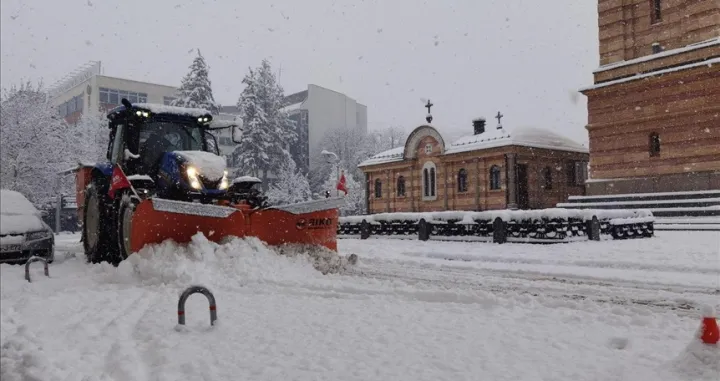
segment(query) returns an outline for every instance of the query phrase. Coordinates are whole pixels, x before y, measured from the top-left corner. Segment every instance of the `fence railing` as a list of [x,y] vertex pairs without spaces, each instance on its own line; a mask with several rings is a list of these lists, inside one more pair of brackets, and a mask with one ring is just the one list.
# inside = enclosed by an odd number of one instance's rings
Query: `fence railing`
[[602,236],[614,239],[645,238],[654,236],[654,217],[650,211],[641,209],[635,210],[579,210],[553,208],[532,211],[508,210],[477,212],[461,212],[453,211],[418,213],[384,213],[372,215],[340,217],[337,230],[338,238],[355,238],[366,239],[373,236],[387,238],[431,240],[480,241],[500,243],[511,242],[542,243],[556,243],[589,240],[600,240]]

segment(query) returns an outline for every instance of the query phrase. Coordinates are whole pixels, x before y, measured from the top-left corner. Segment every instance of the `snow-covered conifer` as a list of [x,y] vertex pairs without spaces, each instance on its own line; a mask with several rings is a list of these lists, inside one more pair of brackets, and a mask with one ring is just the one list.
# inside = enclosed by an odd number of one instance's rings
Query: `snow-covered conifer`
[[297,134],[294,132],[293,123],[282,109],[283,105],[284,91],[278,83],[271,69],[269,61],[265,59],[257,69],[250,68],[248,73],[242,81],[246,86],[242,92],[237,103],[244,124],[242,137],[234,152],[235,161],[240,173],[252,175],[263,178],[263,183],[267,185],[268,172],[275,172],[283,163],[290,145],[295,142]]
[[198,49],[196,57],[190,66],[190,71],[183,79],[180,87],[178,91],[178,97],[172,101],[171,105],[180,107],[199,108],[203,108],[209,111],[214,115],[219,114],[219,106],[215,101],[213,96],[211,82],[209,78],[209,68],[204,58]]

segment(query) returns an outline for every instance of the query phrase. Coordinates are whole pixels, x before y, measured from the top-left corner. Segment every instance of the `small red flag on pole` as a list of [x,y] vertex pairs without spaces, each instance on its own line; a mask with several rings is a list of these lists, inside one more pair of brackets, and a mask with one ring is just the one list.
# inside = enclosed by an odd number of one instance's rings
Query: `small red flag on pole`
[[336,188],[338,190],[342,190],[347,196],[348,192],[346,186],[346,179],[344,175],[344,170],[343,170],[339,181]]

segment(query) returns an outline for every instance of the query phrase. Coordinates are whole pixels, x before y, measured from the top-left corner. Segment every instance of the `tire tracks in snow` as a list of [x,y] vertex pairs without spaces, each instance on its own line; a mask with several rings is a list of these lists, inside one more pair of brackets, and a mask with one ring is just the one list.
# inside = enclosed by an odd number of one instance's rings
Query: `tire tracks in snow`
[[719,290],[693,286],[650,282],[637,282],[574,276],[560,276],[520,271],[467,268],[430,264],[397,262],[374,259],[361,259],[362,264],[355,268],[349,269],[345,274],[368,278],[392,281],[402,281],[411,285],[433,286],[447,289],[470,290],[477,290],[500,294],[517,294],[578,301],[588,301],[618,305],[635,305],[662,312],[673,312],[679,315],[697,315],[702,303],[717,304]]
[[159,295],[149,290],[144,290],[139,296],[124,304],[120,311],[107,321],[103,323],[98,333],[90,338],[90,340],[107,340],[110,336],[112,341],[105,357],[103,376],[119,381],[125,380],[144,381],[149,380],[149,372],[138,347],[138,343],[133,340],[133,336],[137,330],[139,324],[147,314],[150,307],[154,305]]

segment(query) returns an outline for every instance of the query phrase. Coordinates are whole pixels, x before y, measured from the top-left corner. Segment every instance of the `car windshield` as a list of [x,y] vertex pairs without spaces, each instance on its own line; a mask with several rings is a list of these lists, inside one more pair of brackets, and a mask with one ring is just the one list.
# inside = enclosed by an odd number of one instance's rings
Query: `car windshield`
[[150,150],[156,152],[187,151],[194,151],[205,150],[206,145],[203,144],[203,129],[197,125],[183,123],[158,121],[150,121],[142,125],[139,132],[140,146],[142,151]]

